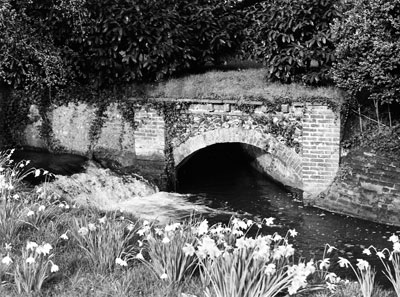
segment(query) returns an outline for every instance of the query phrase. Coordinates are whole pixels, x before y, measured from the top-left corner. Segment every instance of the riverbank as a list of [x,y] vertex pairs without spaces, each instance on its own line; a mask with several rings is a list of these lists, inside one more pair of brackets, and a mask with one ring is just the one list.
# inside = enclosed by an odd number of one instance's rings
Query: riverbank
[[[3,202],[0,212],[0,244],[1,265],[0,276],[2,283],[0,290],[2,296],[95,296],[217,296],[214,287],[228,285],[234,292],[242,282],[233,278],[245,276],[257,280],[247,269],[237,275],[224,272],[223,267],[229,268],[229,272],[237,272],[232,266],[252,263],[254,257],[264,259],[261,266],[256,265],[253,272],[269,280],[268,275],[282,276],[278,271],[284,272],[285,285],[278,290],[282,293],[299,291],[298,296],[311,296],[313,290],[326,288],[326,279],[317,276],[329,272],[319,264],[324,259],[304,260],[304,267],[292,259],[294,250],[291,244],[297,232],[293,229],[280,237],[277,233],[261,236],[256,240],[243,237],[247,229],[272,224],[274,220],[270,218],[258,221],[236,219],[225,225],[208,226],[207,221],[199,220],[157,226],[128,212],[115,211],[107,212],[91,206],[79,206],[61,198],[47,187],[39,187],[32,191],[18,192],[19,181],[18,174],[22,163],[8,167],[3,158],[1,174],[2,187],[1,198]],[[48,174],[42,170],[32,169],[31,174],[38,176]],[[212,277],[210,284],[208,276],[226,276],[219,282],[217,278]],[[219,296],[246,296],[239,294],[224,293]],[[330,296],[345,296],[342,289],[338,289],[338,293]],[[336,284],[347,289],[347,284],[340,282]],[[216,265],[208,266],[212,258]],[[321,290],[316,296],[324,296]],[[380,294],[373,297],[390,296]],[[230,243],[228,248],[223,242]],[[312,277],[305,281],[307,276]]]

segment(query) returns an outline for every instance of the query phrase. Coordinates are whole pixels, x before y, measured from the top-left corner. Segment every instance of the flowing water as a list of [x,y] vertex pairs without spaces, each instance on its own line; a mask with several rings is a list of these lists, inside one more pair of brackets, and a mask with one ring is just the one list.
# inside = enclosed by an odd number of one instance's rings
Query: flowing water
[[[345,257],[354,263],[357,258],[363,258],[377,266],[377,270],[381,269],[377,256],[367,256],[361,252],[371,245],[379,249],[391,248],[391,243],[387,239],[394,233],[399,233],[400,228],[380,224],[336,214],[310,207],[303,206],[300,199],[275,182],[251,168],[239,149],[230,148],[228,154],[226,145],[201,151],[192,157],[184,166],[178,177],[180,181],[179,193],[193,193],[192,199],[215,209],[224,209],[240,213],[244,217],[255,219],[274,217],[277,227],[263,230],[263,232],[278,232],[282,235],[286,234],[288,229],[295,229],[299,234],[293,241],[300,255],[306,257],[314,256],[320,260],[326,244],[336,247],[335,258],[339,256]],[[229,220],[225,215],[214,215],[209,219],[214,222]],[[381,273],[378,278],[381,284],[388,285]]]
[[[336,214],[310,207],[303,206],[297,194],[293,194],[280,185],[256,171],[249,166],[249,159],[243,153],[242,149],[236,145],[218,145],[199,151],[178,170],[179,187],[178,192],[182,194],[162,192],[148,197],[149,212],[154,212],[155,206],[166,209],[168,215],[175,213],[182,217],[184,212],[188,213],[194,208],[201,206],[205,217],[212,223],[221,221],[226,223],[233,214],[255,220],[271,217],[275,218],[275,226],[261,230],[266,233],[278,232],[282,235],[286,234],[288,229],[296,229],[298,236],[293,241],[299,256],[321,258],[326,244],[336,247],[334,258],[339,256],[344,257],[354,262],[358,258],[366,259],[380,270],[379,262],[376,256],[367,256],[362,254],[363,249],[372,245],[379,249],[392,247],[388,239],[394,233],[399,234],[400,228],[375,223]],[[68,155],[62,157],[26,152],[22,152],[20,157],[33,160],[36,167],[42,167],[59,174],[70,174],[74,172],[81,171],[84,158]],[[123,205],[138,209],[133,200],[130,200]],[[380,284],[388,285],[381,273],[378,277]],[[147,208],[144,204],[139,208]],[[332,265],[334,270],[338,265]]]

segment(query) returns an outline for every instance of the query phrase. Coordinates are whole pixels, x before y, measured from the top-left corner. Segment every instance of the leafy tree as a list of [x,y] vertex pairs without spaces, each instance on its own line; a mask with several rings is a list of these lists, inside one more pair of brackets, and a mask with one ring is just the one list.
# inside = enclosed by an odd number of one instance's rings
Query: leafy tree
[[31,90],[37,88],[51,87],[65,83],[66,75],[66,70],[63,66],[63,62],[60,49],[54,45],[51,36],[40,34],[39,27],[41,23],[34,19],[27,13],[28,7],[32,2],[26,1],[20,1],[0,0],[0,80],[16,88],[22,88]]
[[347,91],[353,99],[358,99],[361,104],[368,105],[372,100],[378,109],[378,103],[389,103],[399,100],[400,96],[400,0],[355,0],[346,2],[343,18],[337,20],[332,28],[335,37],[337,61],[333,64],[332,74],[336,85]]
[[[309,84],[324,84],[330,81],[328,70],[335,59],[333,42],[329,24],[339,15],[336,5],[340,1],[330,0],[270,0],[260,2],[246,9],[246,16],[249,21],[249,25],[246,30],[246,39],[242,47],[243,56],[263,62],[268,70],[268,78],[286,83],[294,81],[299,81]],[[247,3],[258,2],[248,0]]]

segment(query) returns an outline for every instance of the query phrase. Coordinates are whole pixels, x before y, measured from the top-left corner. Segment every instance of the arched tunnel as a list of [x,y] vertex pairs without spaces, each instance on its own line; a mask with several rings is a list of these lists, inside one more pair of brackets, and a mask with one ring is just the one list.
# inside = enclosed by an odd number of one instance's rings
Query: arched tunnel
[[[284,187],[282,183],[272,178],[265,172],[261,172],[255,168],[255,162],[256,158],[265,154],[265,150],[243,143],[218,143],[206,147],[196,151],[184,159],[177,168],[177,192],[194,194],[197,199],[205,199],[200,202],[216,208],[227,207],[236,210],[254,213],[262,204],[263,213],[280,208],[281,198],[290,194],[287,188]],[[267,206],[271,203],[276,206]],[[281,197],[276,199],[273,197]]]

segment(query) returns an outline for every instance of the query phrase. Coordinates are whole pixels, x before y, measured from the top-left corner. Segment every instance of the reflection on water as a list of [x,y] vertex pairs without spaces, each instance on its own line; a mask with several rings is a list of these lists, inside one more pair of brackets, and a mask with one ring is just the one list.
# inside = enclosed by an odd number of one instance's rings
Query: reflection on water
[[[354,261],[358,258],[362,258],[379,265],[379,260],[375,257],[367,256],[362,254],[363,249],[372,245],[379,249],[392,247],[388,239],[392,233],[398,233],[400,228],[384,225],[331,213],[310,207],[304,207],[301,202],[283,188],[251,168],[246,163],[240,162],[240,155],[230,154],[225,154],[222,149],[206,150],[188,161],[185,166],[186,171],[178,176],[180,182],[178,192],[183,193],[190,193],[194,194],[192,198],[198,203],[200,201],[209,207],[234,211],[242,214],[246,217],[254,219],[261,219],[267,217],[275,217],[275,223],[280,227],[269,229],[262,232],[273,232],[277,231],[282,235],[286,233],[288,229],[295,229],[300,234],[293,240],[301,256],[308,257],[315,255],[320,258],[323,252],[326,242],[338,249],[334,257],[342,256]],[[222,215],[210,217],[211,222],[224,221],[230,219]],[[383,284],[384,280],[380,274],[379,280]]]

